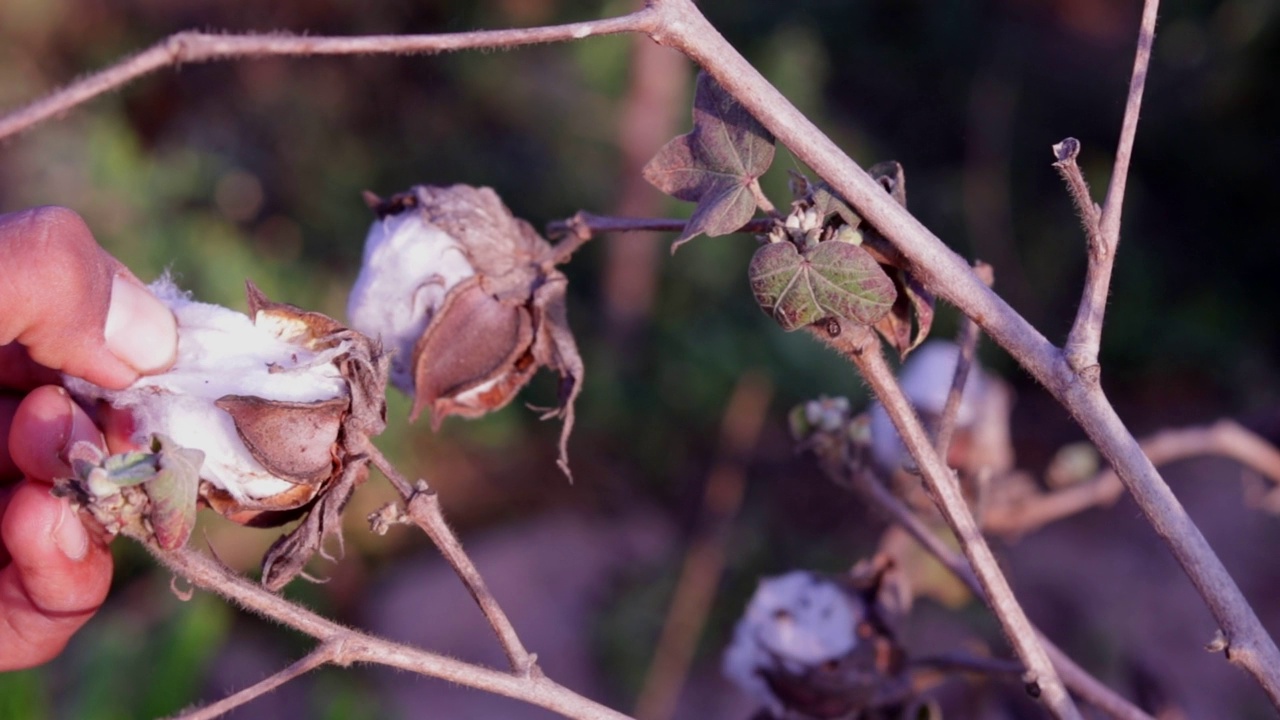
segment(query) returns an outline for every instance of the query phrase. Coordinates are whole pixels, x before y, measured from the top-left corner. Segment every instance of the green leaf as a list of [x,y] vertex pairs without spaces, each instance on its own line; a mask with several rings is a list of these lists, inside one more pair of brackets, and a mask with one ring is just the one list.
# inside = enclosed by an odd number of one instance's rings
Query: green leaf
[[752,258],[749,275],[753,292],[762,309],[774,318],[784,330],[791,331],[833,315],[868,326],[888,313],[896,298],[894,284],[872,257],[860,246],[839,242],[824,242],[802,256],[790,242],[776,242],[761,247]]
[[147,494],[151,501],[149,517],[158,544],[162,549],[171,550],[183,546],[192,532],[196,519],[199,478],[199,471],[204,459],[203,451],[175,446],[167,437],[157,435],[154,442],[162,448],[159,452],[159,471],[146,488]]
[[692,131],[668,142],[643,169],[644,178],[660,190],[679,199],[699,204],[672,249],[700,234],[715,236],[736,232],[754,216],[756,202],[749,186],[770,167],[775,151],[773,136],[706,73],[699,73],[695,94]]

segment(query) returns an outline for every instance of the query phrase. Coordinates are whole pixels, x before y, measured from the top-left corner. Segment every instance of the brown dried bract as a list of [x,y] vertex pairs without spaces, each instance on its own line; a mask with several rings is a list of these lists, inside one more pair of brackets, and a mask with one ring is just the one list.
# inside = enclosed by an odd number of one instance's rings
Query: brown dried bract
[[275,526],[306,515],[301,525],[275,543],[264,558],[263,584],[276,591],[293,579],[317,551],[330,560],[322,545],[328,535],[337,535],[341,547],[341,512],[355,488],[367,478],[367,440],[385,430],[385,390],[389,359],[376,342],[322,314],[267,300],[251,283],[248,288],[251,313],[256,324],[271,323],[283,339],[312,350],[341,349],[332,360],[347,384],[345,396],[306,403],[278,401],[248,396],[229,395],[218,399],[217,406],[231,416],[239,435],[254,458],[272,474],[293,484],[286,492],[249,502],[241,501],[208,483],[201,483],[201,498],[213,509],[235,521],[252,526]]
[[580,390],[584,369],[576,344],[568,326],[565,307],[566,278],[555,266],[553,247],[526,222],[516,218],[491,189],[456,185],[449,187],[419,186],[383,201],[366,197],[381,213],[418,212],[460,244],[476,274],[451,289],[414,346],[412,362],[415,391],[413,418],[429,407],[434,428],[451,414],[474,419],[508,404],[539,367],[551,368],[561,376],[558,405],[542,416],[563,418],[558,465],[568,475],[567,444],[574,422],[574,402]]

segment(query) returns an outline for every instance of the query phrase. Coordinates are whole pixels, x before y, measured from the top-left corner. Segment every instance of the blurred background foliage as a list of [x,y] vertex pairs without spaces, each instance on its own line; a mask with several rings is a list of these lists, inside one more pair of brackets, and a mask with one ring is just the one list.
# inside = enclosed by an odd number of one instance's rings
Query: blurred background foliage
[[[619,129],[634,74],[634,39],[619,37],[509,51],[421,57],[252,60],[166,69],[0,145],[0,211],[57,203],[81,212],[102,243],[146,280],[168,269],[200,299],[244,308],[243,281],[249,277],[270,296],[341,317],[370,217],[359,191],[389,194],[419,183],[489,185],[536,227],[583,209],[604,214],[618,207],[635,171],[620,151]],[[1137,0],[866,0],[706,0],[702,8],[731,41],[863,166],[892,157],[905,165],[912,211],[958,252],[994,263],[999,290],[1051,339],[1060,342],[1070,324],[1084,268],[1083,238],[1051,163],[1050,145],[1071,134],[1083,142],[1082,162],[1099,198],[1105,187],[1125,94],[1139,9]],[[710,663],[757,575],[805,565],[836,570],[873,546],[856,503],[794,458],[781,421],[786,407],[821,393],[863,395],[854,373],[803,337],[785,335],[755,308],[743,278],[753,242],[734,237],[698,240],[669,260],[657,237],[653,306],[637,310],[639,329],[626,338],[613,331],[606,284],[610,238],[594,241],[570,263],[570,316],[589,369],[571,449],[577,483],[567,486],[552,464],[557,428],[517,405],[480,422],[449,421],[437,436],[425,425],[394,422],[384,442],[408,472],[429,476],[464,531],[490,527],[561,505],[607,515],[645,505],[668,517],[677,539],[693,531],[726,397],[743,371],[761,367],[777,387],[771,420],[752,461],[746,504],[730,550],[728,578],[705,647]],[[1279,60],[1280,8],[1274,0],[1170,0],[1165,3],[1135,156],[1103,351],[1104,381],[1137,431],[1235,413],[1274,431],[1280,380],[1273,275],[1280,259],[1271,224],[1280,187],[1280,109],[1273,74]],[[0,2],[0,107],[11,108],[183,29],[341,34],[437,32],[566,22],[625,12],[632,3],[547,0],[394,3],[42,0]],[[259,627],[206,597],[176,604],[131,550],[118,547],[121,569],[110,606],[59,662],[46,669],[0,676],[0,717],[136,717],[168,713],[201,696],[204,670],[236,623]],[[653,636],[680,559],[677,552],[659,567],[634,568],[620,580],[615,621],[601,621],[601,652],[622,704],[634,689],[650,648],[625,638]],[[1022,457],[1033,466],[1079,432],[992,346],[986,357],[1021,393],[1015,432]],[[358,604],[362,577],[407,551],[406,542],[378,540],[358,528],[348,534],[353,551],[329,586],[294,589],[341,618]],[[358,679],[316,683],[312,716],[380,716]],[[208,535],[231,564],[250,568],[275,535],[209,524]],[[667,77],[680,101],[673,134],[687,130],[691,67]],[[785,170],[800,167],[783,151],[765,183],[775,202],[786,204]],[[687,214],[689,207],[644,192],[660,214]],[[521,399],[545,403],[554,390],[543,377]],[[353,517],[387,496],[372,482]],[[146,677],[146,693],[121,693],[126,677]],[[408,403],[394,397],[390,415],[405,419]],[[938,332],[951,334],[954,317],[944,308]]]

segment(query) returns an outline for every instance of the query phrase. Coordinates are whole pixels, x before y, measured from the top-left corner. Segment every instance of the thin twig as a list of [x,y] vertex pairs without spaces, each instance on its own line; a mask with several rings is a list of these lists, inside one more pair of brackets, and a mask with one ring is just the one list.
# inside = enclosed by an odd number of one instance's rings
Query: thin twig
[[[980,331],[977,325],[971,318],[963,317],[957,340],[959,352],[951,386],[942,411],[935,440],[935,447],[938,457],[946,461],[957,420],[960,405],[980,336]],[[975,272],[981,275],[989,287],[994,281],[993,271],[990,265],[980,262],[975,264]]]
[[[537,676],[541,674],[536,662],[536,655],[526,650],[514,628],[444,517],[437,493],[430,489],[425,481],[419,480],[409,492],[399,490],[406,500],[406,514],[433,542],[461,580],[480,608],[501,644],[515,674],[519,676]],[[372,462],[398,489],[409,486],[408,482],[371,442],[368,451]]]
[[[567,219],[548,223],[546,230],[550,239],[578,237],[592,238],[607,233],[648,231],[665,232],[681,232],[687,224],[687,219],[655,218],[637,218],[602,216],[582,211]],[[774,224],[772,219],[754,219],[735,232],[759,234],[768,232]]]
[[510,48],[534,44],[582,40],[588,37],[633,32],[648,32],[654,27],[655,13],[650,7],[624,16],[562,25],[517,29],[489,30],[443,34],[354,36],[350,37],[294,36],[281,33],[233,35],[190,31],[174,34],[145,50],[0,117],[0,140],[17,134],[140,77],[169,66],[253,57],[258,58],[275,56],[302,57],[392,54],[429,54],[470,49]]
[[1063,179],[1081,220],[1082,227],[1091,245],[1097,241],[1096,237],[1100,231],[1100,209],[1092,198],[1090,190],[1077,161],[1081,146],[1077,139],[1068,137],[1053,146],[1055,161],[1053,165]]
[[687,552],[679,579],[643,685],[637,701],[635,714],[638,720],[665,720],[672,717],[710,611],[725,563],[725,548],[729,540],[732,522],[740,507],[746,482],[746,464],[763,428],[772,392],[769,381],[757,372],[747,372],[738,382],[725,409],[716,462],[707,481],[702,505],[701,536],[693,541]]
[[1084,290],[1075,320],[1064,347],[1066,359],[1073,369],[1091,383],[1098,380],[1098,358],[1106,304],[1116,253],[1120,239],[1120,228],[1125,189],[1154,38],[1159,0],[1144,0],[1133,69],[1110,184],[1096,224],[1096,233],[1088,233],[1088,262]]
[[342,658],[343,643],[341,638],[321,643],[306,655],[282,670],[249,687],[208,705],[175,716],[175,720],[210,720],[219,717],[272,691],[283,684],[326,664],[345,665],[350,663]]
[[[850,482],[877,506],[885,512],[977,597],[986,601],[985,591],[968,562],[945,542],[903,502],[880,482],[865,472],[857,472],[846,478],[837,478],[842,485]],[[1041,643],[1064,682],[1078,697],[1120,720],[1153,720],[1152,717],[1099,681],[1078,665],[1038,630],[1035,631]],[[837,472],[847,473],[847,467]]]
[[1085,382],[1056,346],[975,276],[965,261],[894,200],[861,167],[780,93],[715,30],[690,0],[654,0],[650,7],[660,13],[653,39],[687,53],[799,159],[835,188],[853,209],[893,244],[925,286],[969,316],[1060,401],[1117,471],[1148,520],[1194,584],[1227,638],[1225,658],[1254,677],[1275,707],[1280,708],[1280,652],[1226,568],[1117,415],[1098,383]]
[[[1142,441],[1141,447],[1154,464],[1161,465],[1200,456],[1220,456],[1234,460],[1280,485],[1280,451],[1264,439],[1233,421],[1224,419],[1209,426],[1162,431]],[[1113,469],[1107,468],[1088,481],[1043,495],[1014,499],[1008,503],[990,506],[983,518],[983,527],[985,531],[1008,537],[1017,537],[1033,531],[1045,525],[1091,508],[1110,505],[1120,498],[1124,491],[1124,486]]]
[[827,332],[812,332],[814,336],[825,340],[855,364],[889,415],[905,446],[917,463],[925,480],[949,526],[953,529],[982,586],[989,605],[997,617],[1011,645],[1028,670],[1026,680],[1029,691],[1040,698],[1053,716],[1060,719],[1079,719],[1079,714],[1040,642],[1036,632],[1019,604],[969,509],[954,474],[935,453],[924,429],[881,352],[878,337],[867,327],[849,327],[833,338]]
[[341,659],[347,663],[371,663],[396,668],[528,702],[572,718],[624,720],[627,716],[577,694],[539,674],[518,675],[464,662],[350,629],[292,603],[230,570],[213,559],[189,547],[171,551],[160,551],[148,546],[158,561],[171,571],[199,587],[217,594],[260,616],[273,620],[326,643],[341,643]]

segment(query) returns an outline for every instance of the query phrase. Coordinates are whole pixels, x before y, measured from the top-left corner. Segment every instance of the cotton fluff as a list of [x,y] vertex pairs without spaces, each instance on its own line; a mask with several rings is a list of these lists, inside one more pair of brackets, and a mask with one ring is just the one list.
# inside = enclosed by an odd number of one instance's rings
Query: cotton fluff
[[414,346],[452,288],[476,272],[458,240],[439,227],[426,220],[422,212],[412,211],[389,214],[374,221],[367,234],[362,267],[349,297],[348,316],[352,327],[380,342],[392,351],[390,379],[399,389],[410,395],[414,395]]
[[[901,368],[898,377],[904,393],[919,413],[938,416],[942,413],[952,384],[960,350],[956,344],[947,341],[935,340],[927,342],[914,351]],[[871,431],[873,454],[877,462],[888,471],[896,470],[908,456],[900,438],[883,406],[876,402],[871,411]],[[978,397],[986,391],[989,381],[975,359],[969,371],[956,418],[956,427],[962,428],[973,424],[977,418],[981,403]]]
[[315,352],[288,341],[293,330],[286,324],[267,319],[256,325],[247,315],[219,306],[194,301],[166,276],[149,285],[152,292],[174,312],[178,329],[178,353],[173,368],[162,374],[142,377],[126,390],[110,391],[74,378],[65,378],[67,388],[77,397],[107,400],[114,408],[129,410],[135,422],[135,442],[144,443],[154,433],[166,434],[178,446],[200,450],[206,454],[201,477],[242,503],[278,495],[294,485],[269,473],[247,450],[230,415],[214,404],[220,398],[228,395],[255,396],[267,400],[306,403],[346,396],[347,384],[332,360],[346,349],[346,343]]
[[856,627],[862,619],[860,610],[845,591],[833,582],[808,571],[795,571],[762,580],[735,629],[733,640],[724,655],[722,669],[725,675],[745,692],[764,703],[780,718],[786,712],[781,702],[771,691],[762,674],[764,670],[783,670],[796,676],[819,664],[844,657],[857,645]]

